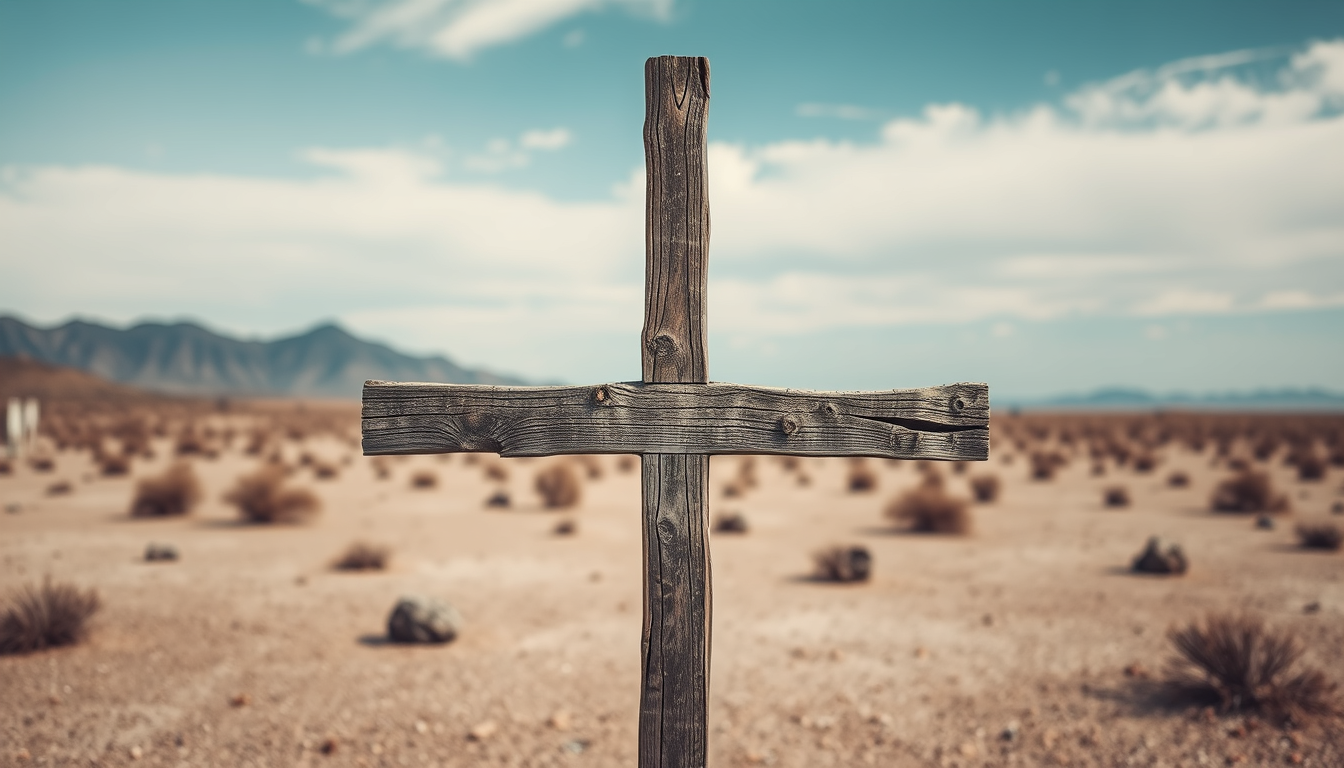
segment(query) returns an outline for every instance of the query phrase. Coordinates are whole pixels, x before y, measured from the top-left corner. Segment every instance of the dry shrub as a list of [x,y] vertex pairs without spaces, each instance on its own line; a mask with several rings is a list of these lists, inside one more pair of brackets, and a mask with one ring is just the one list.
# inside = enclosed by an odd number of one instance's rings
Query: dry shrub
[[484,475],[487,480],[500,483],[507,482],[509,475],[508,469],[501,462],[492,462],[485,465],[484,470]]
[[49,485],[46,489],[46,495],[53,496],[66,495],[73,492],[73,485],[68,481],[64,480],[60,480]]
[[1030,458],[1031,464],[1031,479],[1039,481],[1049,481],[1053,479],[1057,470],[1064,466],[1067,462],[1063,455],[1057,452],[1038,451],[1031,454]]
[[841,546],[837,544],[814,553],[815,577],[820,580],[846,583],[867,581],[871,574],[872,557],[868,550],[860,545]]
[[627,455],[620,455],[616,462],[616,467],[619,472],[624,473],[628,473],[634,470],[637,465],[637,460],[635,456]]
[[1304,452],[1296,457],[1295,463],[1297,468],[1299,481],[1306,482],[1320,481],[1325,478],[1327,464],[1316,452]]
[[986,474],[970,477],[969,485],[976,503],[992,503],[996,501],[1001,489],[1001,481],[997,475]]
[[371,466],[374,472],[376,480],[385,480],[390,478],[391,474],[391,470],[385,457],[376,457],[371,462]]
[[1190,563],[1179,545],[1173,544],[1164,550],[1160,539],[1155,536],[1149,539],[1143,551],[1133,559],[1131,570],[1137,573],[1146,573],[1168,575],[1180,575],[1186,573]]
[[557,522],[553,529],[553,534],[559,536],[569,536],[577,533],[578,527],[577,521],[572,518],[566,518]]
[[337,570],[355,571],[376,570],[384,570],[390,558],[390,550],[387,546],[376,545],[363,541],[357,541],[350,544],[346,550],[338,559],[334,561],[332,567]]
[[1232,513],[1285,512],[1289,510],[1289,502],[1285,496],[1275,495],[1268,474],[1249,470],[1240,472],[1233,476],[1222,481],[1216,488],[1211,501],[1213,511]]
[[438,483],[438,477],[436,473],[430,470],[418,470],[411,477],[411,487],[415,489],[432,489],[436,487]]
[[1344,545],[1344,532],[1339,525],[1327,522],[1312,524],[1299,524],[1296,528],[1296,533],[1303,548],[1312,549],[1320,549],[1332,551],[1339,551]]
[[748,532],[748,524],[744,515],[738,512],[729,512],[718,517],[715,521],[713,527],[714,532],[723,533],[743,534]]
[[576,473],[570,463],[557,463],[540,471],[535,477],[534,486],[537,492],[542,498],[544,506],[549,509],[561,509],[571,507],[577,504],[581,497],[581,485]]
[[847,480],[847,487],[850,493],[863,493],[872,491],[877,487],[878,477],[863,458],[853,460],[850,464]]
[[1091,474],[1094,476],[1104,476],[1106,473],[1106,468],[1104,464],[1105,463],[1097,462],[1091,466]]
[[10,461],[4,458],[0,458],[0,475],[10,475],[12,472],[12,466]]
[[131,517],[157,517],[186,515],[201,497],[200,483],[188,462],[177,462],[160,475],[143,478],[139,481],[131,503],[130,512]]
[[1103,500],[1104,506],[1116,508],[1129,506],[1131,501],[1127,488],[1123,486],[1111,486],[1103,490]]
[[333,479],[339,476],[339,467],[332,463],[320,460],[313,463],[313,471],[316,479]]
[[262,524],[277,523],[300,523],[320,511],[320,500],[307,488],[284,488],[286,473],[281,467],[265,466],[253,474],[240,477],[235,487],[225,495],[224,500],[238,508],[239,513],[246,522]]
[[1151,453],[1144,452],[1138,455],[1134,458],[1133,469],[1139,473],[1148,473],[1154,470],[1158,463],[1157,457]]
[[501,508],[506,509],[511,506],[511,500],[509,494],[502,490],[498,490],[486,499],[485,506],[488,508]]
[[574,457],[575,462],[582,467],[587,478],[591,480],[597,480],[602,478],[604,473],[600,460],[596,456],[583,454]]
[[1334,695],[1337,686],[1318,670],[1298,666],[1303,650],[1298,638],[1289,631],[1268,629],[1259,618],[1246,615],[1210,614],[1204,620],[1170,632],[1169,637],[1179,655],[1169,665],[1166,682],[1170,691],[1182,700],[1217,707],[1224,712],[1254,711],[1283,723],[1302,723],[1312,716],[1334,716],[1340,713]]
[[47,577],[40,588],[28,584],[13,595],[0,615],[0,654],[16,654],[77,643],[86,636],[88,621],[102,604],[95,589],[83,590],[71,584],[53,582]]
[[887,518],[913,532],[964,535],[970,533],[972,524],[967,502],[947,495],[940,486],[927,483],[896,498],[889,504],[884,513]]
[[1181,488],[1188,487],[1190,483],[1190,477],[1186,472],[1177,470],[1171,473],[1167,479],[1167,483],[1170,487],[1177,488]]
[[43,473],[50,472],[55,469],[55,460],[49,457],[43,456],[31,458],[29,462],[30,468],[36,472]]
[[969,463],[965,461],[954,461],[951,465],[953,474],[960,475],[964,474],[966,471]]

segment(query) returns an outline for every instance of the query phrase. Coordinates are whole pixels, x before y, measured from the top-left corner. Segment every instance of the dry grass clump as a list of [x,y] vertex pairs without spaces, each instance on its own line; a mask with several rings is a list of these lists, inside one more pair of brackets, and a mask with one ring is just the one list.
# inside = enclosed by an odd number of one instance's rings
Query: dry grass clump
[[1213,511],[1232,513],[1285,512],[1289,510],[1289,502],[1285,496],[1275,495],[1268,474],[1246,470],[1222,481],[1216,488],[1211,501]]
[[339,468],[336,464],[323,460],[319,460],[314,462],[312,466],[315,478],[324,480],[337,478],[340,472]]
[[1190,483],[1190,478],[1187,472],[1177,470],[1173,472],[1168,476],[1167,481],[1168,486],[1175,488],[1181,488],[1188,487]]
[[1157,458],[1154,454],[1145,452],[1134,457],[1133,464],[1133,469],[1138,473],[1148,473],[1154,470],[1159,462]]
[[601,462],[596,455],[581,454],[574,456],[574,460],[578,465],[582,467],[587,478],[591,480],[598,480],[602,478],[604,474],[603,468]]
[[713,525],[713,531],[717,533],[743,534],[748,532],[749,528],[746,518],[741,512],[730,512],[717,517]]
[[624,473],[628,473],[634,470],[637,465],[637,457],[629,455],[620,455],[616,461],[616,467],[618,472]]
[[820,580],[847,583],[867,581],[871,575],[872,557],[868,550],[860,545],[837,545],[826,548],[814,553],[814,577]]
[[969,485],[976,503],[992,503],[996,501],[1001,489],[1001,481],[997,475],[980,475],[969,478]]
[[507,481],[509,477],[509,473],[507,467],[500,462],[494,461],[485,465],[483,470],[485,478],[490,481],[502,483]]
[[436,487],[438,483],[438,477],[436,473],[430,470],[417,470],[411,477],[411,487],[414,489],[432,489]]
[[1103,503],[1105,507],[1115,508],[1128,507],[1131,502],[1128,490],[1123,486],[1110,486],[1103,490]]
[[1066,465],[1067,461],[1061,453],[1055,452],[1038,451],[1031,454],[1030,458],[1031,466],[1031,479],[1039,481],[1049,481],[1053,479],[1058,469]]
[[544,506],[549,509],[562,509],[571,507],[577,504],[581,497],[581,486],[578,477],[570,463],[555,463],[537,473],[534,483],[535,490],[542,498]]
[[363,541],[356,541],[351,543],[342,555],[332,563],[332,567],[336,570],[354,571],[377,570],[384,570],[390,559],[390,550],[387,546],[376,545]]
[[201,497],[200,483],[188,462],[177,462],[160,475],[143,478],[138,482],[135,494],[132,499],[129,513],[133,517],[157,517],[186,515]]
[[12,466],[10,461],[4,458],[0,458],[0,475],[10,475],[12,472]]
[[1312,524],[1300,524],[1295,528],[1301,547],[1309,549],[1319,549],[1331,551],[1339,551],[1344,545],[1344,530],[1339,525],[1327,522]]
[[73,485],[68,481],[64,480],[60,480],[49,485],[46,489],[46,494],[50,496],[55,496],[66,495],[73,492]]
[[866,460],[859,458],[851,461],[847,477],[847,490],[852,493],[864,493],[874,491],[878,482],[877,474],[871,468]]
[[961,535],[970,534],[972,523],[967,501],[947,495],[940,485],[927,483],[898,497],[889,504],[884,513],[887,518],[913,532]]
[[1149,539],[1143,551],[1133,559],[1131,570],[1137,573],[1147,573],[1165,575],[1180,575],[1186,573],[1189,567],[1189,562],[1181,547],[1177,544],[1173,544],[1163,550],[1161,540],[1155,536]]
[[1223,712],[1254,711],[1285,724],[1299,724],[1314,716],[1337,716],[1340,711],[1334,695],[1337,687],[1318,670],[1298,667],[1303,650],[1297,637],[1289,631],[1269,629],[1259,618],[1245,615],[1209,614],[1204,620],[1170,632],[1169,637],[1178,654],[1169,667],[1166,681],[1170,691],[1182,699],[1219,708]]
[[241,517],[247,522],[260,524],[279,523],[301,523],[320,511],[320,499],[307,488],[284,488],[286,474],[283,468],[269,464],[252,474],[240,477],[235,487],[225,495],[224,500],[236,506]]
[[552,530],[553,534],[557,536],[570,536],[576,534],[578,529],[577,521],[572,518],[564,518],[555,525]]
[[1299,481],[1306,482],[1312,482],[1324,479],[1327,467],[1326,461],[1313,451],[1299,453],[1293,462],[1297,467]]
[[119,454],[108,454],[101,456],[98,460],[100,473],[104,476],[123,476],[129,473],[130,469],[130,459],[128,456]]
[[55,469],[55,461],[50,457],[43,456],[39,457],[35,457],[29,460],[30,468],[36,472],[43,473],[50,472]]
[[0,654],[16,654],[77,643],[86,636],[88,621],[102,605],[96,589],[83,590],[68,583],[54,583],[48,577],[40,587],[26,585],[13,595],[0,613]]

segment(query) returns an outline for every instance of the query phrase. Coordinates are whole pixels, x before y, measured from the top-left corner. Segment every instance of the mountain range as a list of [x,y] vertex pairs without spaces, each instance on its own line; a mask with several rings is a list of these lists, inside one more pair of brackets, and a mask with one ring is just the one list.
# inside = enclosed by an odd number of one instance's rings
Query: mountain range
[[298,335],[267,341],[234,339],[190,322],[144,323],[122,329],[76,319],[51,328],[36,327],[12,316],[0,316],[0,357],[25,357],[40,362],[82,370],[113,382],[165,393],[187,395],[281,396],[359,398],[365,379],[487,384],[524,384],[520,379],[483,370],[465,368],[442,356],[414,357],[381,344],[359,339],[335,324],[323,324]]

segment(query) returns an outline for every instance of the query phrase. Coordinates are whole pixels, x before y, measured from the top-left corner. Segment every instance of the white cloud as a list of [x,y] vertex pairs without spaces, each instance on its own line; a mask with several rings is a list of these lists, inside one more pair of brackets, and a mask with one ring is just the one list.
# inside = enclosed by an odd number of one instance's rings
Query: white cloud
[[[716,143],[709,150],[714,232],[710,295],[712,328],[761,350],[783,334],[982,320],[1008,330],[1019,321],[1097,315],[1164,316],[1344,307],[1344,46],[1343,42],[1319,43],[1282,60],[1268,86],[1224,65],[1255,60],[1250,54],[1180,67],[1084,88],[1059,106],[1042,105],[1008,116],[984,116],[962,105],[932,105],[921,116],[888,121],[871,144],[819,139],[752,146]],[[437,146],[417,150],[312,148],[302,157],[329,172],[310,180],[162,174],[96,166],[6,167],[0,175],[0,305],[36,315],[53,306],[118,319],[188,312],[248,330],[288,329],[320,316],[344,316],[359,328],[422,350],[450,343],[461,357],[539,375],[600,375],[628,375],[642,307],[643,175],[637,170],[605,201],[571,203],[536,193],[458,180],[455,163],[490,171],[525,165],[533,153],[567,146],[568,130],[533,130],[456,159]]]
[[846,104],[802,103],[795,108],[796,115],[803,117],[814,117],[833,118],[847,120],[877,120],[883,118],[885,113],[865,107]]
[[[634,13],[658,19],[668,18],[673,0],[308,0],[307,1],[351,22],[350,28],[326,47],[334,53],[349,53],[383,42],[401,47],[424,49],[435,55],[458,60],[467,60],[483,50],[527,37],[575,16],[612,7],[622,7]],[[573,31],[565,37],[565,46],[573,47],[582,43],[582,31],[575,40]]]

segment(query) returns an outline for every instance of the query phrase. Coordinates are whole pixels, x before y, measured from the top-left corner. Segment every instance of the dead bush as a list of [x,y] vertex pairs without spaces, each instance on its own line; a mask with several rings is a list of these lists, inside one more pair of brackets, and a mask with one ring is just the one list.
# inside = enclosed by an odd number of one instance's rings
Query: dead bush
[[508,469],[500,462],[497,461],[485,464],[483,472],[486,479],[495,482],[502,483],[507,482],[509,475]]
[[1112,508],[1128,507],[1130,504],[1130,497],[1127,488],[1123,486],[1111,486],[1103,490],[1103,502],[1104,506]]
[[715,521],[713,527],[714,532],[720,533],[743,534],[748,532],[748,524],[744,515],[738,512],[729,512],[718,517]]
[[50,484],[46,489],[46,494],[50,496],[57,496],[69,494],[73,492],[73,486],[69,481],[61,480]]
[[411,479],[411,487],[414,489],[432,489],[436,487],[438,483],[438,477],[436,473],[430,470],[419,470],[412,474]]
[[200,483],[188,462],[177,462],[160,475],[143,478],[138,482],[131,504],[129,514],[133,517],[157,517],[186,515],[201,497]]
[[1256,712],[1282,723],[1301,723],[1310,717],[1338,715],[1339,709],[1334,695],[1336,687],[1322,672],[1299,665],[1303,650],[1298,638],[1289,631],[1267,628],[1261,619],[1247,615],[1212,614],[1168,635],[1178,654],[1169,665],[1166,681],[1169,691],[1181,700],[1218,707],[1222,712],[1247,711]]
[[1304,482],[1311,482],[1323,480],[1325,476],[1327,466],[1325,461],[1316,452],[1305,452],[1298,455],[1295,462],[1298,473],[1298,480]]
[[617,458],[616,465],[617,470],[622,473],[628,473],[634,470],[637,465],[637,457],[629,455],[622,455]]
[[308,488],[284,488],[286,473],[282,468],[269,464],[252,474],[239,477],[236,486],[225,495],[224,500],[236,506],[242,518],[247,522],[260,524],[281,523],[301,523],[320,511],[320,500]]
[[860,545],[835,545],[814,553],[815,577],[820,580],[847,583],[868,581],[871,574],[872,557],[868,550]]
[[1295,530],[1302,548],[1338,551],[1344,546],[1344,532],[1338,524],[1326,522],[1311,524],[1299,524]]
[[312,466],[315,478],[320,480],[333,479],[339,476],[340,471],[337,465],[327,461],[319,460],[314,462]]
[[572,518],[565,518],[557,522],[553,529],[553,534],[559,536],[568,536],[576,534],[578,529],[577,521]]
[[12,472],[12,463],[7,459],[0,456],[0,475],[10,475]]
[[1188,487],[1190,483],[1190,477],[1186,472],[1177,470],[1173,472],[1168,476],[1167,481],[1168,486],[1175,488],[1181,488]]
[[577,504],[581,497],[581,487],[580,482],[571,464],[567,463],[556,463],[538,472],[534,482],[535,489],[542,498],[544,506],[549,509],[562,509],[571,507]]
[[372,544],[364,541],[357,541],[350,544],[343,554],[334,561],[332,567],[337,570],[354,571],[377,570],[384,570],[390,559],[390,549],[385,546]]
[[940,486],[925,484],[898,497],[889,504],[884,513],[887,518],[913,532],[964,535],[970,533],[972,524],[967,502],[947,495]]
[[976,475],[969,479],[969,486],[975,500],[980,503],[992,503],[996,501],[1001,489],[1001,482],[998,475]]
[[865,460],[860,458],[851,461],[847,478],[847,487],[850,493],[860,493],[871,492],[877,487],[878,477]]
[[28,585],[20,589],[9,600],[0,616],[0,654],[18,654],[77,643],[86,637],[88,622],[102,604],[95,589],[83,590],[68,583],[54,583],[47,577],[40,587]]
[[1133,466],[1135,472],[1143,474],[1149,473],[1155,469],[1158,463],[1158,459],[1154,454],[1145,452],[1134,457]]
[[598,480],[602,478],[604,474],[601,462],[597,456],[583,454],[575,456],[574,459],[577,464],[582,467],[587,478],[591,480]]
[[1062,468],[1067,462],[1063,455],[1057,452],[1038,451],[1031,454],[1030,458],[1031,464],[1031,479],[1038,481],[1049,481],[1053,479],[1058,469]]
[[511,500],[509,494],[502,490],[498,490],[488,497],[485,503],[486,508],[497,508],[506,509],[511,506]]
[[130,459],[127,455],[115,454],[106,454],[99,459],[99,472],[104,476],[123,476],[129,473],[130,469]]
[[1164,575],[1180,575],[1187,572],[1189,565],[1188,560],[1180,546],[1175,543],[1163,550],[1161,539],[1155,536],[1149,539],[1143,551],[1133,559],[1131,570],[1137,573],[1146,573]]
[[1289,510],[1289,502],[1285,496],[1275,495],[1268,474],[1247,470],[1224,480],[1217,486],[1211,500],[1212,509],[1217,512],[1236,513],[1285,512]]
[[29,466],[36,472],[43,473],[52,472],[55,468],[55,461],[50,457],[43,456],[39,457],[35,457],[29,460]]

